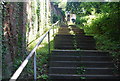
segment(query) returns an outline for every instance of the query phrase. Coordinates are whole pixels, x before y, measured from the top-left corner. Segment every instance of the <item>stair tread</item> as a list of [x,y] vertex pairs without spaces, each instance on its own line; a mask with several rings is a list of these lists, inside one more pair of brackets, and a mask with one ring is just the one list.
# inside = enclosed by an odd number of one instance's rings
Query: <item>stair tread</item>
[[[68,51],[73,52],[71,51],[78,52],[103,52],[105,51],[95,50],[54,50],[52,51],[62,52],[60,51],[65,52],[70,52]],[[104,52],[107,53],[109,52]]]
[[61,80],[59,81],[64,80],[68,80],[77,81],[75,80],[80,81],[82,79],[83,80],[85,80],[80,77],[84,77],[86,81],[87,79],[90,80],[95,80],[93,79],[98,80],[103,80],[101,79],[107,80],[105,79],[109,80],[108,79],[112,80],[110,79],[116,80],[114,79],[119,80],[119,76],[111,75],[85,75],[81,74],[83,75],[69,74],[51,74],[47,75],[51,77],[48,79],[56,80],[54,81],[58,80],[57,81]]
[[72,55],[66,55],[68,54],[64,55],[60,55],[52,54],[52,57],[57,57],[64,58],[68,57],[71,58],[113,58],[110,56],[103,56],[99,55],[95,56],[83,56],[82,54],[76,55],[78,56]]
[[68,62],[73,63],[112,63],[114,62],[106,61],[50,61],[53,62],[59,62],[63,63],[61,62],[66,63],[70,63]]
[[81,74],[81,75],[79,74],[48,74],[50,75],[59,76],[57,75],[64,76],[83,76],[83,75],[86,76],[95,76],[93,77],[98,76],[119,76],[117,75],[111,75],[113,74],[109,75],[89,75]]
[[81,58],[82,57],[84,58],[85,57],[92,58],[90,57],[95,58],[95,57],[98,58],[102,58],[100,57],[107,58],[111,58],[109,56],[71,56],[67,55],[69,56],[59,55],[52,55],[52,57],[62,57],[66,58],[67,57],[72,57],[70,58],[74,57],[78,58],[76,57],[80,58],[79,57]]
[[[88,77],[85,79],[118,79],[118,75],[113,72],[115,70],[115,66],[113,60],[112,62],[112,58],[109,54],[109,52],[104,51],[96,49],[96,42],[93,36],[91,36],[85,35],[84,31],[83,29],[75,28],[75,26],[73,27],[65,27],[60,28],[57,35],[55,36],[54,41],[54,46],[55,50],[52,51],[51,54],[49,65],[49,71],[48,76],[52,79],[56,81],[58,79],[72,79],[80,79],[80,77]],[[78,70],[80,70],[83,69],[85,70],[84,74],[77,74]],[[72,31],[76,34],[74,35],[70,34],[70,31]]]
[[[77,69],[81,67],[51,67],[49,68],[55,69],[53,68],[60,69]],[[105,66],[105,68],[101,67],[102,68],[94,67],[84,67],[84,69],[106,69],[104,70],[111,69],[116,69],[114,68],[109,68],[111,67],[106,68]]]

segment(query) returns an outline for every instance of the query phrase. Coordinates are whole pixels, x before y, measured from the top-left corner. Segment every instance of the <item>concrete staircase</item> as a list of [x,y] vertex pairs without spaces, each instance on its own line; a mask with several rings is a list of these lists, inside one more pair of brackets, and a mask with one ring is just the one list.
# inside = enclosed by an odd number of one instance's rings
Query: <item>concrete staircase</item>
[[75,27],[61,27],[59,30],[58,34],[55,36],[54,43],[55,50],[53,50],[50,58],[49,69],[49,79],[53,81],[64,80],[70,80],[75,81],[83,79],[87,80],[92,79],[114,79],[118,80],[119,77],[118,76],[116,73],[116,70],[113,62],[112,61],[112,57],[110,57],[108,52],[106,52],[98,51],[96,48],[95,41],[93,37],[91,36],[87,36],[85,35],[83,30]]

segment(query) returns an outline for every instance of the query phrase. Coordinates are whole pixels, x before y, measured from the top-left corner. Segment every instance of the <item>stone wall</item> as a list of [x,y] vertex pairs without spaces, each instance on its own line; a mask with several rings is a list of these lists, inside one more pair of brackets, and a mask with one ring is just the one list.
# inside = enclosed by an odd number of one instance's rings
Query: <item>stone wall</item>
[[62,17],[61,11],[59,8],[52,5],[51,4],[49,1],[50,0],[45,0],[41,2],[37,2],[40,0],[35,0],[32,2],[33,1],[25,2],[6,2],[1,6],[5,7],[0,11],[2,11],[2,15],[3,17],[1,22],[3,23],[2,27],[2,31],[0,31],[2,38],[2,53],[3,59],[2,57],[3,73],[3,79],[7,79],[11,77],[12,75],[19,66],[21,63],[29,53],[29,52],[27,49],[31,44],[49,29],[52,22],[51,19],[52,19],[52,15],[53,13],[58,14]]
[[15,58],[25,54],[25,48],[26,42],[25,43],[26,36],[25,38],[26,31],[25,24],[22,22],[26,22],[22,20],[24,19],[23,13],[24,15],[23,11],[24,13],[23,9],[24,11],[23,6],[25,4],[21,3],[16,3],[12,2],[10,3],[4,3],[3,14],[3,27],[2,25],[3,31],[3,37],[2,41],[3,45],[3,54],[2,52],[3,56],[3,75],[5,78],[9,78],[13,72],[12,73],[13,69],[13,66]]
[[63,23],[65,21],[65,17],[62,13],[62,8],[59,8],[58,5],[53,5],[55,4],[51,3],[51,14],[52,16],[55,15],[59,17],[60,18],[60,22]]

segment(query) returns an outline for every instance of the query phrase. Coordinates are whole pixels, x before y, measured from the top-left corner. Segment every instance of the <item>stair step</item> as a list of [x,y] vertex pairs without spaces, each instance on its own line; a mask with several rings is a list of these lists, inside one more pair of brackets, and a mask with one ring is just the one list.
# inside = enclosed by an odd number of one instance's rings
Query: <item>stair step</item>
[[58,30],[60,31],[58,32],[66,31],[70,31],[70,29],[68,28],[63,28]]
[[[54,48],[57,50],[53,50],[51,55],[50,58],[48,75],[50,80],[55,81],[64,81],[64,80],[68,81],[72,80],[73,81],[79,81],[82,79],[90,80],[94,79],[98,80],[99,79],[120,79],[118,75],[115,72],[115,66],[112,60],[113,60],[111,56],[110,56],[108,52],[105,52],[96,50],[96,42],[93,36],[89,36],[85,35],[84,30],[82,29],[76,28],[75,24],[74,26],[71,26],[70,28],[66,26],[61,27],[58,32],[54,39]],[[72,31],[73,31],[75,35],[73,35],[69,32]]]
[[95,47],[93,48],[97,47],[93,44],[77,44],[79,45],[75,44],[71,43],[72,44],[64,44],[58,43],[54,45],[56,46],[54,47],[60,47],[64,46],[62,47],[68,46],[69,47],[74,46],[81,47],[85,48],[83,47],[89,47],[87,48],[91,47]]
[[92,45],[96,46],[97,45],[93,42],[90,43],[89,41],[85,43],[85,42],[86,41],[82,42],[77,43],[79,42],[69,41],[56,41],[58,42],[54,42],[54,44],[59,46],[60,45],[75,45],[79,46],[80,45],[84,46],[87,45],[92,46]]
[[65,29],[61,29],[57,32],[71,32],[71,31],[75,32],[84,33],[84,31],[82,30],[73,30]]
[[69,33],[57,33],[60,35],[72,35]]
[[75,46],[73,45],[78,46],[87,46],[91,47],[95,46],[96,48],[96,44],[95,43],[85,42],[87,43],[83,42],[79,43],[81,42],[78,43],[73,41],[66,42],[68,41],[64,42],[65,41],[57,41],[59,42],[54,42],[54,45],[57,46]]
[[61,41],[62,42],[67,42],[71,41],[76,42],[74,41],[79,42],[84,42],[82,43],[87,42],[95,42],[95,40],[93,39],[89,40],[85,39],[79,39],[69,38],[71,39],[67,38],[60,38],[62,39],[58,38],[53,39],[57,42]]
[[60,25],[61,27],[59,28],[68,28],[68,25]]
[[54,50],[53,49],[52,54],[59,55],[66,55],[79,56],[79,55],[82,56],[99,56],[97,55],[102,56],[108,56],[109,54],[110,53],[106,52],[95,50]]
[[70,80],[68,79],[75,81],[77,79],[81,80],[83,76],[84,77],[86,78],[84,79],[105,79],[103,80],[108,79],[117,79],[118,78],[119,80],[119,76],[111,75],[84,75],[70,74],[51,74],[47,75],[51,78],[50,79],[56,80],[54,79],[58,80],[57,79],[59,80],[63,80],[67,79]]
[[85,35],[81,36],[83,35],[56,35],[56,37],[79,37],[77,38],[81,37],[88,38],[93,38],[93,36],[89,36]]
[[68,28],[59,28],[59,31],[64,31],[62,30],[70,31],[70,29]]
[[70,30],[73,31],[75,33],[84,33],[84,31],[82,30],[72,30],[74,29]]
[[114,64],[112,62],[102,61],[79,61],[81,62],[77,61],[51,61],[50,64],[51,67],[77,67],[81,66],[88,67],[105,67],[103,68],[110,67],[114,67]]
[[62,45],[73,46],[75,45],[80,46],[88,46],[86,45],[93,46],[97,46],[93,43],[81,43],[78,44],[76,43],[77,44],[73,43],[66,42],[68,43],[64,42],[58,42],[60,43],[55,43],[56,46],[64,46]]
[[[93,36],[85,36],[81,34],[82,35],[56,35],[55,39],[56,38],[62,39],[62,38],[66,37],[66,39],[68,38],[71,39],[69,38],[81,39],[88,39],[88,40],[92,39],[93,40],[94,39]],[[65,32],[63,33],[67,33],[69,32]]]
[[54,41],[59,43],[60,42],[75,42],[76,41],[78,43],[95,43],[95,42],[94,38],[93,40],[89,40],[83,39],[74,40],[74,38],[69,38],[71,39],[67,38],[63,38],[59,39],[60,38],[55,38]]
[[53,48],[58,49],[82,49],[91,50],[95,50],[96,49],[95,46],[79,46],[75,47],[73,46],[69,46],[63,45],[65,46],[56,46]]
[[67,56],[63,55],[65,56],[61,55],[52,55],[51,57],[51,61],[113,61],[111,60],[113,59],[108,56]]
[[53,48],[58,49],[77,49],[73,46],[68,46],[70,47],[66,46],[61,46],[63,47],[58,46]]
[[74,37],[77,36],[75,37],[80,36],[82,35],[58,35],[57,33],[56,37]]
[[113,74],[114,68],[91,68],[77,67],[50,67],[49,69],[49,73],[52,74],[83,74],[90,75],[88,74],[95,75],[95,74],[102,75],[106,75]]
[[96,53],[88,53],[84,54],[80,53],[72,53],[74,54],[70,53],[56,53],[52,52],[52,55],[61,56],[110,56],[107,54],[102,54],[98,53],[100,54]]
[[79,48],[87,48],[85,49],[90,48],[95,48],[95,46],[91,45],[92,46],[88,45],[78,45],[80,46],[74,45],[67,45],[69,44],[62,45],[58,44],[60,45],[55,45],[55,47],[64,47],[62,48],[67,47],[74,47],[75,46]]
[[[72,35],[71,31],[60,31],[59,30],[58,35],[62,33],[62,34],[66,33],[70,33]],[[86,34],[83,32],[72,32],[75,34]]]
[[72,30],[76,30],[77,32],[77,30],[81,31],[85,31],[83,29],[75,28],[69,28]]

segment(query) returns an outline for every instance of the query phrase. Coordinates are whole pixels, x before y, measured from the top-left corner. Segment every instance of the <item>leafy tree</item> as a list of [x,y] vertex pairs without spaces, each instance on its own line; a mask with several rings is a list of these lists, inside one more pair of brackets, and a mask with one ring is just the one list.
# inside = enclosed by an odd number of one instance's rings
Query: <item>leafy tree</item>
[[119,22],[120,16],[119,17],[120,11],[120,6],[119,8],[120,2],[74,2],[76,3],[72,2],[71,3],[67,3],[66,11],[67,9],[67,11],[71,11],[71,13],[73,13],[77,14],[77,17],[76,24],[79,24],[80,27],[84,29],[86,33],[94,36],[96,40],[97,48],[100,49],[108,51],[112,53],[112,55],[117,57],[118,59],[120,55],[120,26],[119,28],[120,24],[120,20]]

